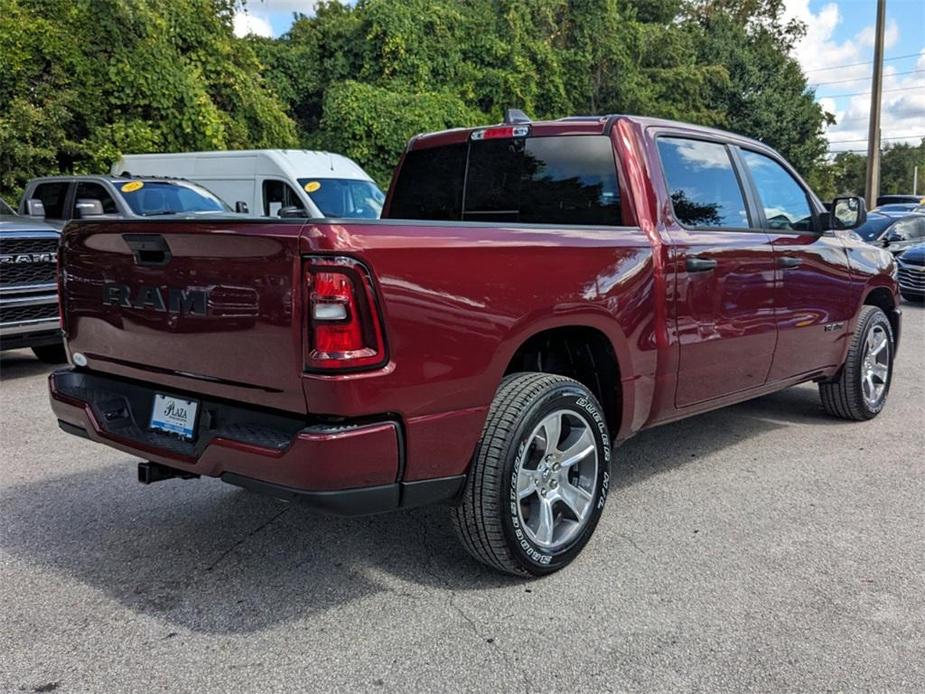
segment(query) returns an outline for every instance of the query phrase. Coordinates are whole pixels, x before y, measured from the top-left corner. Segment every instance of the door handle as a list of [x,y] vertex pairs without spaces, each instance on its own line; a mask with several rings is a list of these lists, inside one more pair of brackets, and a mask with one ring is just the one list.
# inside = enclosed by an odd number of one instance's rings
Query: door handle
[[686,270],[689,272],[701,272],[714,270],[717,266],[717,261],[713,259],[697,257],[688,257],[686,260]]
[[797,267],[802,263],[801,259],[796,257],[790,256],[780,256],[778,259],[778,265],[783,268],[793,268]]

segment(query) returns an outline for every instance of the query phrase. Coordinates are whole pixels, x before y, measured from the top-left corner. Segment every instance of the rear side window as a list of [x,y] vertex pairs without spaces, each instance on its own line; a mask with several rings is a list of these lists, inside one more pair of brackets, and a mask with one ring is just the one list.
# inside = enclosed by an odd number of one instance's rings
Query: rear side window
[[413,151],[407,154],[396,184],[389,216],[393,218],[538,223],[572,225],[621,225],[620,198],[612,144],[607,136],[561,136],[551,137],[492,139],[444,147]]
[[661,137],[657,141],[659,152],[676,218],[682,225],[690,227],[748,228],[749,224],[744,197],[727,150],[723,144],[692,139]]
[[46,217],[50,219],[65,219],[65,199],[67,195],[69,183],[65,181],[63,182],[54,182],[42,183],[37,186],[31,197],[42,201]]

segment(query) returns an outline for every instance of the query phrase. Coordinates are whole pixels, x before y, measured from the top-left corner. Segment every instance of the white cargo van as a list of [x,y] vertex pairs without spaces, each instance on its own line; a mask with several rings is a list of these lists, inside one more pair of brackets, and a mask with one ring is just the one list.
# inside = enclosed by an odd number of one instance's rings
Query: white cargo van
[[333,153],[306,150],[278,149],[152,154],[126,154],[112,168],[112,174],[122,175],[124,171],[134,176],[159,176],[183,178],[200,184],[216,194],[237,211],[259,216],[295,216],[347,218],[379,218],[385,196],[368,174],[349,158]]

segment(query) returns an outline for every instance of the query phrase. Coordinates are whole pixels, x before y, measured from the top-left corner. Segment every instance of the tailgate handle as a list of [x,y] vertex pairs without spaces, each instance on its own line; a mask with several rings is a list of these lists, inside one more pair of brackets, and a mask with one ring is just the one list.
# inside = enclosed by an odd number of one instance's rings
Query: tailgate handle
[[171,253],[168,245],[164,237],[158,234],[125,234],[123,239],[132,251],[137,265],[148,266],[164,266],[171,260]]

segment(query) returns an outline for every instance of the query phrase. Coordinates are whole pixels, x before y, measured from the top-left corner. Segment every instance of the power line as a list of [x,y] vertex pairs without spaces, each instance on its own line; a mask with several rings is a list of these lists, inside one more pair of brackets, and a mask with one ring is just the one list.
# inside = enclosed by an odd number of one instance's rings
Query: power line
[[[826,71],[850,67],[860,66],[872,64],[873,60],[861,62],[835,66],[810,69],[804,72],[811,72]],[[899,56],[895,56],[888,58],[884,58],[884,62],[903,59],[911,57],[917,57],[920,53],[913,53]]]
[[[857,96],[862,96],[871,95],[870,91],[865,92],[829,95],[825,95],[818,98],[839,98]],[[891,92],[915,90],[921,90],[925,91],[925,86],[915,85],[917,86],[902,87],[882,90],[882,93],[887,93]]]
[[[921,135],[909,135],[901,136],[881,137],[880,140],[912,139],[920,138],[921,137],[925,137],[925,133]],[[866,138],[860,138],[862,139],[844,140],[839,140],[829,141],[829,144],[845,143],[862,142],[866,142],[869,140]]]
[[[831,84],[835,84],[851,82],[855,82],[867,79],[867,77],[856,78],[823,82],[807,85],[812,88]],[[919,69],[892,73],[887,76],[892,77],[917,73],[921,72],[925,72],[925,68],[921,68]]]

